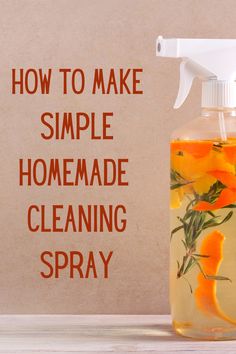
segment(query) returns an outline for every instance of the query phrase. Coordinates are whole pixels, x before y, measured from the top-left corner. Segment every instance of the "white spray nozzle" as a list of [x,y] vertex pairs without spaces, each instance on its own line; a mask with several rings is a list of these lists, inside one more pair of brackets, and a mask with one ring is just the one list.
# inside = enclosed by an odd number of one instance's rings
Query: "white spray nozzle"
[[205,107],[236,107],[236,84],[234,80],[236,79],[236,39],[181,39],[179,38],[165,39],[159,35],[156,42],[156,55],[162,57],[183,58],[180,67],[180,80],[178,96],[175,103],[174,108],[179,108],[183,103],[188,95],[192,85],[193,79],[197,77],[204,81],[203,88],[202,105]]

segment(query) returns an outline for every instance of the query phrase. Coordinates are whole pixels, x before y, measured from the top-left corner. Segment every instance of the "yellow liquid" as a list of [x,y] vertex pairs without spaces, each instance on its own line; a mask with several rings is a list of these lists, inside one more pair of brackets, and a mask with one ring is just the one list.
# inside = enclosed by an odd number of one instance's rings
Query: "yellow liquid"
[[[186,254],[186,249],[182,242],[187,237],[182,229],[176,232],[172,237],[170,244],[170,296],[171,312],[174,329],[180,334],[190,337],[211,340],[236,339],[236,209],[227,207],[221,208],[212,211],[215,215],[220,216],[221,221],[230,211],[234,211],[232,217],[221,225],[216,226],[202,230],[195,243],[195,249],[194,253],[199,254],[202,242],[206,236],[214,230],[220,231],[225,237],[223,244],[223,256],[221,260],[217,274],[227,277],[231,280],[216,280],[216,292],[215,296],[223,316],[209,313],[203,308],[198,306],[196,299],[195,292],[198,286],[198,276],[200,272],[199,267],[195,264],[185,274],[180,277],[177,276],[179,268],[177,261],[181,266],[184,255]],[[188,145],[185,150],[185,145],[178,147],[178,143],[176,148],[172,149],[171,158],[171,164],[172,168],[187,181],[193,182],[187,185],[185,193],[182,189],[179,194],[179,204],[174,201],[174,208],[171,209],[171,231],[182,224],[178,218],[179,217],[183,218],[186,213],[186,208],[190,200],[194,199],[196,195],[200,198],[204,199],[209,191],[205,192],[208,187],[204,186],[204,177],[209,185],[210,191],[209,173],[214,170],[226,172],[234,176],[235,174],[236,146],[235,144],[235,162],[234,159],[233,148],[230,155],[226,153],[223,148],[224,144],[214,150],[213,145],[208,153],[202,152],[203,156],[193,152],[194,146]],[[225,145],[234,147],[235,141],[228,141]],[[229,187],[220,183],[221,190]],[[218,181],[217,179],[212,181],[212,185]],[[201,179],[201,183],[193,184]],[[172,185],[177,182],[172,180]],[[179,159],[183,157],[183,162]],[[204,194],[200,189],[204,189]],[[219,144],[214,141],[214,144]],[[217,199],[212,204],[217,201]]]

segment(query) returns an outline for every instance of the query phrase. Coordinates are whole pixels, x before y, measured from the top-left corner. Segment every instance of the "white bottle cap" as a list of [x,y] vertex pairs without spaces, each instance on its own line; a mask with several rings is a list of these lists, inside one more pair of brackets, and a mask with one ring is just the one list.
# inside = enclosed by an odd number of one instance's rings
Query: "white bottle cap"
[[231,108],[236,107],[236,82],[234,81],[212,80],[202,81],[202,104],[201,102],[202,107],[227,107]]

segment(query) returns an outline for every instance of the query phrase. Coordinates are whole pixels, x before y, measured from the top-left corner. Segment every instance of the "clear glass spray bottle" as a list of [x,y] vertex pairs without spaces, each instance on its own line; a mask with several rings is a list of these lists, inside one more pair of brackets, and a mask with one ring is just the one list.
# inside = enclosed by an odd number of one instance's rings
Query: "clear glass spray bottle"
[[187,123],[172,134],[170,147],[171,163],[170,194],[171,222],[170,249],[170,301],[173,326],[177,333],[189,337],[212,340],[236,339],[236,81],[236,40],[216,39],[164,39],[158,36],[157,43],[157,56],[183,58],[180,68],[180,83],[178,96],[174,108],[180,107],[189,93],[194,77],[202,79],[202,111],[199,117]]

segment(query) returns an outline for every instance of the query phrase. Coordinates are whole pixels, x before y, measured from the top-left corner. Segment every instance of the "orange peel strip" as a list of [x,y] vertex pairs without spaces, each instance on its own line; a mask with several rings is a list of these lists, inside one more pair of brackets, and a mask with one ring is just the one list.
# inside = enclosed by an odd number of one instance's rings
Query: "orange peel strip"
[[236,164],[236,145],[226,145],[224,146],[223,147],[223,152],[227,161],[232,164]]
[[[201,271],[197,278],[198,282],[198,286],[195,291],[195,299],[197,307],[206,314],[215,316],[219,317],[224,320],[231,323],[236,324],[236,320],[232,319],[225,314],[220,307],[216,294],[217,280],[210,280],[205,278]],[[199,261],[201,265],[202,269],[205,274],[212,275],[217,275],[219,268],[223,258],[223,245],[225,237],[221,232],[215,230],[206,236],[203,240],[200,249],[200,254],[208,255],[210,257],[203,258]]]
[[201,158],[209,154],[212,148],[213,144],[212,142],[204,141],[172,141],[171,144],[171,151],[174,152],[183,151],[188,153],[194,157],[197,158]]
[[205,211],[216,210],[226,206],[232,204],[236,201],[236,190],[232,190],[228,188],[224,188],[226,189],[223,189],[219,196],[219,197],[215,202],[211,204],[211,203],[205,201],[201,201],[196,204],[193,208],[194,210],[201,211]]
[[215,170],[216,171],[209,171],[208,174],[214,177],[220,181],[222,183],[229,188],[234,189],[236,189],[236,176],[232,173],[231,172]]

